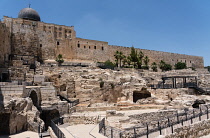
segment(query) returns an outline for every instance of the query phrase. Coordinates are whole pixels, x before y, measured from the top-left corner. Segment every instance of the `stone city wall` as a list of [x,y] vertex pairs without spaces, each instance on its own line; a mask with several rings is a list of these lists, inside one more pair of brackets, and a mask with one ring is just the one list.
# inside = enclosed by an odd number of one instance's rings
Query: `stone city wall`
[[[148,56],[150,60],[149,64],[152,64],[154,62],[158,63],[162,60],[169,64],[174,65],[178,62],[184,62],[186,63],[188,67],[203,68],[204,64],[203,57],[187,55],[183,54],[172,53],[159,51],[150,50],[142,49],[135,49],[138,51],[142,51],[146,57],[147,56]],[[124,55],[128,56],[130,54],[131,50],[131,48],[130,47],[116,46],[110,45],[108,46],[109,51],[108,53],[111,61],[113,61],[115,60],[114,56],[116,51],[120,51],[123,52]]]
[[75,49],[76,49],[76,58],[84,60],[91,60],[97,62],[103,62],[109,59],[108,55],[107,57],[109,51],[108,46],[108,42],[92,40],[79,38],[76,38],[77,45]]
[[5,24],[0,21],[0,65],[1,67],[4,63],[4,62],[9,60],[9,54],[11,53],[10,44],[10,34],[9,30],[6,26]]
[[[108,42],[92,40],[79,38],[76,38],[76,33],[73,26],[69,27],[68,26],[58,25],[40,22],[31,21],[17,18],[4,17],[4,22],[13,34],[12,41],[12,53],[19,55],[33,55],[38,57],[44,60],[51,59],[55,59],[58,54],[62,54],[64,59],[70,60],[74,59],[98,62],[105,62],[106,60],[110,60],[114,62],[115,60],[114,56],[116,51],[120,51],[124,53],[122,54],[129,55],[130,53],[130,47],[126,47],[118,46],[108,45]],[[151,50],[141,49],[135,49],[138,51],[143,51],[144,55],[150,57],[150,64],[154,62],[158,63],[162,60],[172,65],[176,64],[178,62],[185,62],[188,67],[203,68],[204,64],[203,61],[203,57],[180,54],[165,52]]]

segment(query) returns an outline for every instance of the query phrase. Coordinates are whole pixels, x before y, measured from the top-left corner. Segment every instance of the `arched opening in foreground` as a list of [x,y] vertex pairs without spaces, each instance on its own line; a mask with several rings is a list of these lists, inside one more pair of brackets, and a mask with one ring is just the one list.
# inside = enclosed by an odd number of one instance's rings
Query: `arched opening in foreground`
[[32,100],[34,106],[38,107],[39,106],[38,101],[38,97],[36,92],[35,91],[31,91],[30,96],[29,96]]

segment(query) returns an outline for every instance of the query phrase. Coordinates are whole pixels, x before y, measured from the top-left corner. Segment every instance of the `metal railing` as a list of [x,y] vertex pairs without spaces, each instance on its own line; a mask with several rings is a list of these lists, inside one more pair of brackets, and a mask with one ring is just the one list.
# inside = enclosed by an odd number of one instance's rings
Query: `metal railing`
[[59,129],[58,125],[63,124],[63,118],[57,118],[52,120],[51,121],[51,127],[55,134],[58,138],[66,138],[63,132]]
[[169,117],[166,117],[165,119],[148,122],[143,125],[130,128],[122,130],[109,126],[105,124],[105,118],[103,119],[102,120],[99,125],[99,133],[100,133],[109,138],[125,138],[129,137],[136,138],[144,136],[145,137],[146,136],[147,138],[151,137],[156,137],[160,135],[165,135],[173,133],[176,128],[189,125],[194,123],[195,122],[201,121],[207,119],[209,119],[209,111],[210,105],[202,105],[199,109],[195,109],[187,111],[186,110],[183,112],[175,114]]
[[[166,84],[160,83],[158,84],[154,84],[149,86],[152,88],[157,89],[170,89],[174,88],[173,84],[168,83],[170,84],[166,83],[168,84],[164,83]],[[175,88],[183,88],[194,87],[198,87],[196,83],[183,83],[185,84],[181,83],[177,83]]]

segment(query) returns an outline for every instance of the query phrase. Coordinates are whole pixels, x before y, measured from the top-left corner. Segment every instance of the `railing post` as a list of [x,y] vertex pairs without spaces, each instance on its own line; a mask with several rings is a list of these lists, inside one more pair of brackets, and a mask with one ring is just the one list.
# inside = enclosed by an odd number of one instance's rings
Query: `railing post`
[[177,121],[179,124],[179,115],[177,111]]
[[201,121],[201,112],[199,115],[199,121]]
[[193,124],[193,120],[191,116],[191,124]]
[[185,111],[186,120],[187,122],[187,111]]
[[171,130],[173,134],[173,124],[171,124]]
[[122,132],[120,132],[120,138],[122,138]]
[[201,121],[202,112],[201,105],[200,108],[200,112],[199,117],[199,121]]
[[133,130],[134,128],[134,138],[136,138],[136,130],[134,126]]
[[106,129],[104,124],[104,136],[106,136]]
[[158,126],[160,133],[160,135],[162,135],[161,128],[159,121],[158,122]]
[[147,123],[147,138],[149,138],[149,128]]
[[183,118],[181,122],[181,123],[183,127]]
[[195,112],[193,108],[193,116],[195,119]]
[[168,127],[170,127],[170,121],[168,117]]
[[202,116],[202,110],[200,105],[200,112]]
[[113,128],[111,126],[111,138],[113,138]]

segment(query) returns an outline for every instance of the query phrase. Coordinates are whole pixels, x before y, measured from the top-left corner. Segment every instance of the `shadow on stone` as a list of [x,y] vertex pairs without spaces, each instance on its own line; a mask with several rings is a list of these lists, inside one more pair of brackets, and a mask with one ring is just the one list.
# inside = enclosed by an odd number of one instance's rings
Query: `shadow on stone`
[[0,110],[1,112],[4,108],[4,98],[1,88],[0,89]]
[[49,128],[47,127],[51,125],[51,120],[56,119],[54,118],[59,118],[60,116],[60,115],[58,110],[54,108],[42,108],[41,115],[40,113],[40,117],[45,123],[45,130],[46,130]]

